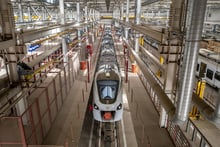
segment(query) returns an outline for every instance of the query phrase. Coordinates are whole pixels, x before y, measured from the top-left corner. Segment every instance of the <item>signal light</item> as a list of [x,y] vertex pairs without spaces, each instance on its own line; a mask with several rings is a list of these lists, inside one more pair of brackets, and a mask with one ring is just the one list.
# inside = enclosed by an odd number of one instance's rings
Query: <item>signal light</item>
[[122,104],[121,103],[117,106],[117,110],[123,109],[122,108]]

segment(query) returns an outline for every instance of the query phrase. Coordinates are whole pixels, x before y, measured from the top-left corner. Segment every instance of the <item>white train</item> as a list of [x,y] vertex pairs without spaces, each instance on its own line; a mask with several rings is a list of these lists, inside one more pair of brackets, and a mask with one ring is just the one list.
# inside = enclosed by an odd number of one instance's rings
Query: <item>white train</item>
[[100,51],[99,58],[97,64],[96,71],[93,84],[93,116],[95,120],[102,122],[113,122],[118,121],[122,119],[123,110],[122,101],[122,84],[121,77],[118,65],[115,51],[114,47],[114,43],[112,37],[110,28],[105,28],[101,46]]
[[205,78],[206,82],[210,85],[216,88],[220,88],[220,57],[220,53],[218,53],[205,49],[201,48],[199,52],[199,56],[197,66],[196,72],[196,76],[200,78]]

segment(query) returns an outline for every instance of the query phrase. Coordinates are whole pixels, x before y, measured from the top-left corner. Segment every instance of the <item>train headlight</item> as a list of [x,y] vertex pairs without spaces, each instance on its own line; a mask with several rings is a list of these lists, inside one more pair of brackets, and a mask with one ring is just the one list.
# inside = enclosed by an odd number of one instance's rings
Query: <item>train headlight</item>
[[121,110],[122,108],[122,104],[121,103],[117,106],[117,110]]
[[99,110],[99,108],[95,103],[94,105],[94,109]]

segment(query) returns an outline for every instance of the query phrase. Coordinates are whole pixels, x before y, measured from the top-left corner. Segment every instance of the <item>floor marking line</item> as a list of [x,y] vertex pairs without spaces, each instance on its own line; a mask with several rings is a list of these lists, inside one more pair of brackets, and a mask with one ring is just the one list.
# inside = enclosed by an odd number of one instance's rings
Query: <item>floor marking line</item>
[[124,121],[123,117],[121,121],[122,131],[123,137],[124,147],[127,147],[127,144],[125,134]]
[[92,147],[92,140],[93,136],[94,122],[94,118],[92,121],[92,125],[90,133],[89,146],[90,147]]

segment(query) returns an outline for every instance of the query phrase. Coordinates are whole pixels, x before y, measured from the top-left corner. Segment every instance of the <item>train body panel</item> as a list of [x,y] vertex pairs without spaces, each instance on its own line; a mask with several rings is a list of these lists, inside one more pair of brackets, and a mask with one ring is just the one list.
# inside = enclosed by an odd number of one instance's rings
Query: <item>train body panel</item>
[[123,110],[122,93],[122,85],[121,76],[118,65],[117,60],[116,54],[112,37],[110,28],[106,28],[104,33],[102,41],[102,45],[101,45],[99,57],[96,68],[96,71],[93,84],[93,116],[95,120],[103,122],[113,122],[118,121],[122,119]]
[[196,74],[196,76],[200,78],[204,78],[209,85],[216,88],[220,88],[220,64],[219,66],[220,60],[220,56],[215,53],[215,52],[205,49],[200,49],[197,65]]

